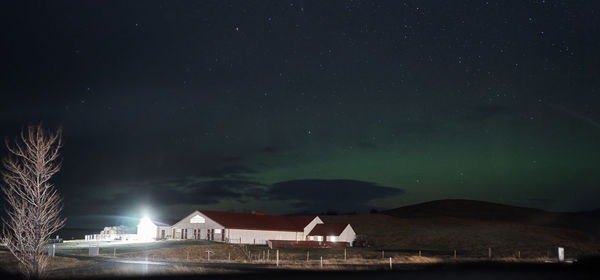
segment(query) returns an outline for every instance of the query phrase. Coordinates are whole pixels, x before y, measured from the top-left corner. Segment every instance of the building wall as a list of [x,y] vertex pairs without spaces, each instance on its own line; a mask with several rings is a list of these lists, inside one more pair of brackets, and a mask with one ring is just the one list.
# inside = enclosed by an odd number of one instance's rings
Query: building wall
[[308,235],[307,240],[312,241],[324,241],[323,238],[323,236],[309,236]]
[[[207,239],[208,230],[217,229],[221,230],[221,233],[214,233],[214,241],[220,241],[222,237],[224,227],[216,222],[212,220],[198,211],[195,211],[190,214],[172,226],[172,228],[176,231],[174,239],[194,239],[194,229],[198,230],[197,231],[197,236],[199,233],[199,239]],[[197,216],[203,217],[204,221],[200,223],[192,223],[191,219]],[[184,229],[187,229],[187,235],[182,237],[182,233],[184,233]]]
[[172,238],[172,227],[168,226],[158,226],[157,230],[157,234],[156,238],[159,239],[163,239],[162,233],[163,229],[165,233],[164,235],[164,239],[167,239]]
[[296,241],[303,240],[303,232],[272,231],[258,230],[232,229],[228,229],[226,232],[226,236],[230,243],[239,244],[257,244],[266,245],[268,240],[283,240]]
[[303,235],[301,239],[302,240],[307,240],[308,235],[317,224],[322,224],[324,223],[318,216],[310,222],[304,229]]
[[349,242],[351,245],[356,238],[356,234],[350,225],[348,225],[340,235],[337,241],[342,241]]
[[353,229],[350,225],[347,225],[345,229],[341,232],[339,236],[335,236],[332,238],[333,236],[309,236],[308,235],[307,240],[314,241],[322,241],[341,242],[347,242],[351,244],[352,246],[352,242],[356,239],[356,235]]
[[[223,238],[225,242],[247,244],[266,244],[268,240],[281,240],[296,241],[307,240],[307,235],[313,229],[316,224],[321,224],[324,222],[317,216],[305,227],[303,232],[274,231],[264,230],[228,229],[196,210],[185,217],[175,224],[170,228],[165,228],[165,237],[176,239],[200,239],[205,240],[211,238],[207,235],[212,229],[214,232],[213,237],[215,241],[221,241]],[[160,239],[162,227],[157,232],[157,237]],[[203,222],[198,222],[198,217],[202,218]],[[195,218],[196,223],[192,223],[192,218]],[[197,233],[195,237],[194,233],[195,229]],[[185,233],[187,228],[187,235]]]
[[157,238],[158,230],[158,228],[155,223],[150,220],[150,219],[146,217],[142,219],[141,219],[139,224],[137,226],[137,237],[142,240],[152,240]]

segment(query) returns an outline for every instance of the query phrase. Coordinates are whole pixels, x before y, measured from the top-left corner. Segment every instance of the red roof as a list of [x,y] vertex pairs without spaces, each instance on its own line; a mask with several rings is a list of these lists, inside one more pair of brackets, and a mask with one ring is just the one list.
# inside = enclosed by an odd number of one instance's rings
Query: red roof
[[317,224],[308,235],[309,236],[339,236],[349,224]]
[[297,227],[303,229],[300,231],[303,231],[306,226],[318,216],[287,216],[286,218]]
[[302,232],[305,226],[318,216],[276,216],[261,214],[260,215],[254,214],[228,212],[204,210],[197,210],[209,218],[226,228],[233,229],[269,230],[276,231],[283,231]]

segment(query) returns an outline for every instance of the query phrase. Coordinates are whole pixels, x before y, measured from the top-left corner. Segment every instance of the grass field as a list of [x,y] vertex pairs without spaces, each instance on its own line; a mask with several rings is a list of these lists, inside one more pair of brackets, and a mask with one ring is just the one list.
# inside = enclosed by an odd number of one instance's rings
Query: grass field
[[447,255],[457,251],[457,255],[463,257],[486,257],[491,247],[493,257],[517,257],[520,251],[521,257],[532,258],[556,258],[556,247],[564,247],[566,256],[571,258],[600,254],[600,219],[564,213],[556,213],[533,209],[509,206],[483,202],[463,200],[445,200],[403,207],[376,214],[339,215],[319,216],[327,223],[350,223],[357,233],[365,235],[375,248],[391,251],[413,253],[419,250],[429,255]]
[[[344,260],[344,249],[286,249],[272,250],[265,246],[241,246],[204,241],[162,241],[149,243],[119,244],[104,243],[100,245],[100,254],[98,258],[88,258],[85,243],[71,244],[65,243],[57,247],[57,254],[62,255],[51,258],[46,277],[54,278],[101,277],[124,276],[160,275],[212,274],[248,272],[246,268],[254,266],[273,269],[294,270],[325,270],[329,271],[350,270],[374,270],[389,269],[390,256],[395,269],[413,270],[437,264],[488,261],[486,258],[471,258],[440,256],[422,256],[412,255],[402,252],[385,252],[382,259],[382,251],[372,248],[348,248]],[[18,263],[7,251],[0,251],[0,268],[12,274],[18,273]],[[541,263],[547,259],[537,259],[495,258],[493,262],[520,263]],[[144,261],[153,263],[168,262],[168,264],[154,265],[127,263],[114,263],[106,260],[115,260]],[[238,269],[226,265],[243,264],[247,266]],[[275,266],[276,251],[279,251],[279,266]],[[211,250],[211,257],[208,261],[207,250]],[[209,263],[212,267],[204,267]],[[310,255],[307,261],[307,251]],[[323,261],[321,266],[321,256]]]

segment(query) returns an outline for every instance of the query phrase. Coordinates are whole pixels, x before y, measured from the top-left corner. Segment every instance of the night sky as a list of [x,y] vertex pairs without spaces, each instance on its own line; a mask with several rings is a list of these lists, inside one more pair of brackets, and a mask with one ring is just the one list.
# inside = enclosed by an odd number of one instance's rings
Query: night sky
[[63,168],[54,181],[64,198],[68,226],[79,226],[92,218],[139,217],[146,210],[154,217],[179,218],[197,208],[240,211],[258,210],[273,214],[344,212],[367,212],[373,208],[381,210],[425,201],[450,198],[475,199],[559,211],[575,211],[600,207],[600,3],[596,1],[550,1],[256,1],[44,1],[40,3],[0,3],[0,51],[1,137],[14,137],[22,126],[42,122],[46,128],[64,127]]

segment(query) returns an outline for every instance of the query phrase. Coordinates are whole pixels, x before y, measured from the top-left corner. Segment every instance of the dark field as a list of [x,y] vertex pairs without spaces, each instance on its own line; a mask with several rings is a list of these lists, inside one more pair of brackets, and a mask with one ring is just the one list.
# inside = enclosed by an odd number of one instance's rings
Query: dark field
[[[325,222],[346,222],[352,224],[357,234],[369,241],[370,247],[339,249],[279,249],[279,267],[275,259],[277,251],[266,246],[252,245],[243,246],[205,241],[174,240],[144,243],[95,242],[100,248],[100,256],[88,257],[89,242],[73,241],[57,244],[57,257],[53,258],[48,270],[48,278],[117,277],[170,277],[190,278],[200,274],[205,278],[258,278],[264,279],[309,277],[319,279],[355,278],[373,277],[382,279],[404,277],[419,279],[507,279],[592,279],[598,277],[600,246],[598,239],[598,220],[597,216],[546,212],[532,209],[469,201],[440,201],[400,208],[376,214],[338,215],[321,216]],[[6,273],[17,273],[17,264],[6,251],[0,251],[0,266]],[[556,263],[558,246],[565,248],[566,263]],[[391,257],[393,265],[391,269],[388,263]],[[210,250],[210,261],[206,252]]]
[[528,208],[516,207],[483,202],[464,200],[444,200],[398,208],[376,214],[338,215],[321,216],[324,221],[330,223],[350,223],[358,234],[363,234],[371,242],[373,247],[391,252],[415,254],[420,250],[426,255],[453,255],[455,249],[458,256],[479,258],[488,256],[488,251],[491,247],[493,257],[518,257],[519,251],[522,258],[556,258],[556,247],[564,247],[567,258],[577,258],[583,256],[600,254],[600,219],[596,216],[579,213],[557,213]]
[[[445,264],[387,270],[382,268],[373,270],[351,271],[338,270],[333,271],[281,270],[227,271],[198,268],[194,270],[189,268],[181,267],[166,269],[162,267],[143,265],[105,265],[106,270],[122,269],[142,271],[138,274],[106,275],[92,275],[88,274],[80,275],[72,274],[57,278],[98,279],[196,279],[200,278],[205,279],[348,279],[598,279],[600,275],[598,260],[573,265],[547,264],[518,264],[496,263],[492,262],[478,263]],[[12,274],[8,274],[4,271],[0,271],[0,279],[19,279]],[[55,279],[58,277],[49,277]],[[202,273],[201,277],[198,273]]]

